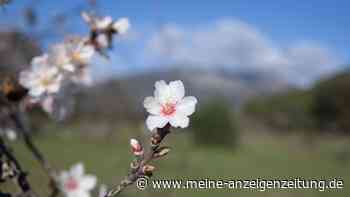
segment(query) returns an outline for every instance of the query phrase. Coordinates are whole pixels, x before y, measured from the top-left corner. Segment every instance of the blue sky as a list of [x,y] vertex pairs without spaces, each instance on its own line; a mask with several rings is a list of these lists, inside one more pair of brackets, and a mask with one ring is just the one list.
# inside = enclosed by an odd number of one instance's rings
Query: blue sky
[[[218,54],[214,57],[208,59],[209,62],[198,61],[208,51],[199,51],[204,48],[212,51],[212,47],[200,44],[193,40],[201,37],[203,41],[215,46],[217,42],[209,37],[216,35],[219,44],[217,48],[220,53],[224,53],[228,50],[239,45],[239,49],[252,49],[259,53],[270,55],[275,59],[274,64],[288,64],[287,75],[296,71],[292,76],[297,76],[305,71],[303,62],[310,64],[317,63],[330,65],[331,69],[324,67],[320,69],[314,65],[306,69],[309,73],[316,69],[321,70],[320,73],[331,71],[346,63],[350,62],[350,15],[349,11],[350,1],[344,0],[331,1],[317,0],[300,1],[286,0],[282,1],[278,0],[255,1],[233,0],[210,1],[206,0],[179,0],[175,1],[163,0],[99,0],[99,15],[110,15],[116,18],[123,16],[129,17],[132,24],[132,39],[121,40],[118,51],[122,53],[113,59],[115,64],[129,64],[133,68],[143,68],[155,64],[161,64],[168,60],[159,57],[164,56],[164,46],[169,39],[175,46],[169,62],[174,64],[188,61],[192,64],[198,63],[211,65],[220,64],[237,64],[251,66],[255,64],[235,54],[231,55],[236,58],[229,58]],[[18,25],[22,23],[20,9],[28,5],[32,2],[36,2],[34,7],[38,12],[43,26],[47,25],[44,21],[55,13],[68,9],[87,1],[85,0],[62,0],[58,1],[40,0],[33,1],[25,0],[16,0],[0,15],[6,23]],[[72,17],[67,26],[70,32],[83,32],[87,30],[82,21],[77,17]],[[251,35],[238,39],[231,39],[230,34],[240,37],[240,33]],[[180,54],[188,51],[193,52],[194,59]],[[306,54],[313,54],[320,55],[319,59],[311,59]],[[230,39],[233,45],[227,46],[226,42],[219,39]],[[159,52],[155,54],[144,53],[149,50]],[[249,59],[256,53],[248,54]],[[227,61],[216,61],[219,59],[227,59]],[[305,76],[305,78],[314,78],[315,76]],[[262,57],[258,57],[256,61],[260,61]],[[318,62],[320,58],[328,56]],[[230,29],[222,26],[230,26]]]

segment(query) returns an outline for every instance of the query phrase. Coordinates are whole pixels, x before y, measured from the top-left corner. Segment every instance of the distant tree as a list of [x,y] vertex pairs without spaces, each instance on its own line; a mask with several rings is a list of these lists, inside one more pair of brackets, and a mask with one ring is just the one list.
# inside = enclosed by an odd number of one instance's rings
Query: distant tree
[[317,121],[318,128],[325,129],[340,130],[350,132],[350,71],[349,71],[338,74],[331,78],[318,82],[313,89],[313,93],[314,95],[312,111]]
[[196,143],[200,145],[211,146],[221,146],[226,147],[235,145],[237,142],[237,123],[233,114],[232,107],[223,99],[214,99],[198,107],[198,110],[194,116],[192,126],[194,135],[194,139]]
[[246,104],[244,110],[247,115],[269,126],[273,127],[277,129],[286,131],[289,130],[305,129],[309,129],[314,127],[314,119],[312,115],[311,110],[312,95],[310,91],[294,89],[286,92],[274,95],[261,98],[256,98],[252,100]]

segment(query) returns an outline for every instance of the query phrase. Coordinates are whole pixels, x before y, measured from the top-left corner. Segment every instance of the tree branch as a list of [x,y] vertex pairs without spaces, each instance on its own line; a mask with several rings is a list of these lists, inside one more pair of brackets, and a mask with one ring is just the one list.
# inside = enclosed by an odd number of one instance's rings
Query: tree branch
[[125,188],[137,181],[138,178],[143,177],[148,177],[152,176],[152,173],[153,169],[147,172],[146,168],[148,163],[155,159],[161,157],[168,153],[166,152],[165,151],[163,155],[158,154],[163,150],[160,146],[160,145],[163,140],[170,132],[170,124],[168,124],[163,128],[159,128],[156,132],[152,134],[151,139],[151,144],[149,153],[145,156],[138,157],[136,160],[131,163],[131,165],[128,176],[123,179],[120,183],[120,184],[116,186],[108,192],[105,196],[106,197],[111,197],[116,196],[122,192]]
[[32,193],[30,185],[26,177],[27,177],[27,173],[23,171],[22,167],[21,166],[17,160],[12,154],[8,147],[6,145],[2,138],[0,136],[0,153],[2,153],[15,167],[18,172],[17,176],[16,174],[17,179],[17,183],[24,194],[25,193]]
[[30,128],[24,122],[23,118],[21,118],[19,109],[18,111],[17,109],[14,113],[10,114],[11,119],[13,120],[18,130],[22,135],[26,146],[33,155],[35,159],[39,162],[42,168],[48,176],[50,180],[49,185],[50,186],[52,191],[51,192],[50,197],[54,197],[58,195],[59,191],[58,184],[56,179],[57,175],[56,171],[52,168],[48,161],[47,161],[43,155],[33,142],[32,138],[30,134]]

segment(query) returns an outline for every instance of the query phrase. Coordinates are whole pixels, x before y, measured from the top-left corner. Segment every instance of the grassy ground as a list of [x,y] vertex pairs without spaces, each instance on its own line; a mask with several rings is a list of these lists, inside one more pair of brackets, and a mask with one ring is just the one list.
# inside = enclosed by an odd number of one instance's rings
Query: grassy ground
[[[166,144],[174,148],[165,160],[155,162],[157,170],[153,179],[201,179],[205,178],[218,179],[293,179],[297,177],[307,179],[320,179],[339,178],[344,180],[346,189],[321,192],[313,190],[270,190],[263,192],[252,190],[187,190],[160,190],[148,189],[144,191],[139,191],[133,186],[127,189],[121,196],[134,197],[138,196],[169,197],[175,196],[192,197],[232,196],[270,196],[303,196],[314,197],[318,196],[345,197],[350,196],[349,184],[350,178],[350,161],[346,152],[350,140],[342,139],[321,139],[309,146],[297,137],[274,137],[266,135],[254,135],[254,137],[243,137],[242,144],[237,149],[229,148],[208,148],[198,147],[191,143],[190,134],[185,132],[173,134],[166,140]],[[126,174],[131,157],[128,144],[128,137],[142,136],[136,132],[126,131],[120,131],[118,135],[114,134],[107,136],[93,137],[74,133],[70,130],[63,130],[54,135],[44,135],[36,136],[35,141],[55,167],[61,169],[67,169],[73,164],[80,161],[85,163],[87,172],[98,175],[99,184],[114,185]],[[46,193],[47,178],[40,169],[37,163],[20,143],[14,143],[13,148],[23,165],[30,172],[29,177],[38,193]],[[11,190],[11,184],[6,185],[2,184],[0,189]]]

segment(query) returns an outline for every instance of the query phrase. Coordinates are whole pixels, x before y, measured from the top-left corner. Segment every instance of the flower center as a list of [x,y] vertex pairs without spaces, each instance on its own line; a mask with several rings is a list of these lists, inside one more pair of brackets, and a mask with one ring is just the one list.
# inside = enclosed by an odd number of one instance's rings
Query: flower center
[[47,86],[49,86],[52,82],[52,80],[50,78],[46,77],[45,77],[41,80],[41,84],[46,87]]
[[80,64],[86,64],[86,63],[82,57],[80,53],[81,52],[73,52],[72,56],[72,60],[77,63]]
[[74,178],[70,178],[65,182],[64,187],[67,189],[65,190],[71,191],[76,190],[78,187],[78,183]]
[[161,111],[163,115],[168,116],[173,114],[176,110],[175,104],[167,103],[164,105],[162,105],[162,107]]

